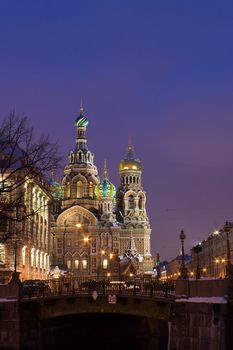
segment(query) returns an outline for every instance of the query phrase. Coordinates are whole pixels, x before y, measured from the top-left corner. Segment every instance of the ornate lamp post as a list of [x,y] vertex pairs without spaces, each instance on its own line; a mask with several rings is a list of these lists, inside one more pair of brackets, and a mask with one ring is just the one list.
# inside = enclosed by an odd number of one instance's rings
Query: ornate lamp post
[[183,230],[181,230],[179,237],[181,241],[181,251],[182,259],[180,269],[180,277],[181,279],[185,279],[188,278],[188,272],[186,266],[185,268],[184,252],[184,239],[186,238],[185,234]]
[[229,236],[229,232],[231,229],[232,228],[228,221],[226,221],[224,227],[224,231],[226,232],[227,246],[227,256],[226,273],[226,278],[233,278],[233,265],[231,263],[231,254],[230,247]]
[[161,276],[160,261],[160,256],[158,252],[157,254],[156,267],[157,274],[157,278],[158,282]]
[[197,255],[197,260],[196,275],[196,279],[200,279],[201,275],[201,273],[199,263],[199,254],[202,250],[202,248],[201,244],[199,244],[193,248],[194,251]]
[[63,268],[65,265],[65,260],[66,246],[66,229],[67,227],[65,222],[64,226],[63,239]]

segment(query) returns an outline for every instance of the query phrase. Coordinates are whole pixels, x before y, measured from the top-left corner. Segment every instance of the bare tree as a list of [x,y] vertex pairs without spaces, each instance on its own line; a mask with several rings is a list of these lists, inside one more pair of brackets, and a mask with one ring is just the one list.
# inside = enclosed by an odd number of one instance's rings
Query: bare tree
[[51,142],[48,135],[37,136],[31,126],[27,117],[18,115],[13,112],[4,120],[0,127],[0,232],[5,232],[5,236],[1,234],[1,241],[9,239],[9,232],[14,231],[9,228],[14,222],[21,223],[21,228],[26,218],[34,214],[33,210],[28,211],[27,207],[24,200],[24,184],[29,181],[40,184],[41,187],[48,191],[48,183],[49,175],[52,166],[59,169],[62,159],[58,151],[58,146],[57,142]]

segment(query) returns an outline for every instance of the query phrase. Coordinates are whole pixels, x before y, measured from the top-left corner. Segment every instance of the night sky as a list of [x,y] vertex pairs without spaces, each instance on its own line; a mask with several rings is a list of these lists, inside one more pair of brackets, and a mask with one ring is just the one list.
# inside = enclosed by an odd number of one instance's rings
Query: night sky
[[180,252],[179,232],[183,228],[186,234],[185,249],[187,253],[191,247],[223,225],[226,220],[233,220],[233,70],[233,1],[197,0],[144,0],[48,1],[6,1],[0,0],[0,115],[2,119],[13,110],[28,116],[38,133],[49,133],[52,139],[59,141],[65,164],[68,152],[74,148],[76,133],[73,121],[78,114],[81,96],[83,100],[85,115],[90,119],[87,132],[89,149],[95,154],[95,163],[102,178],[104,160],[106,157],[110,179],[117,187],[119,183],[118,163],[125,156],[129,137],[131,134],[136,154],[142,160],[143,172],[143,185],[147,195],[147,208],[152,228],[152,251],[154,255],[159,252],[162,259],[171,259]]

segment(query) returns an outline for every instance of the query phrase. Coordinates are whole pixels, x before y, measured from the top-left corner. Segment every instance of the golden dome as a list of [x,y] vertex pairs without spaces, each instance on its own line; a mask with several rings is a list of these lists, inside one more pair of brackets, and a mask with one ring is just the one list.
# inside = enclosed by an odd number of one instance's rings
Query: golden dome
[[122,161],[121,159],[119,166],[119,170],[120,172],[126,170],[141,171],[142,169],[140,160],[136,159],[123,159]]
[[140,171],[142,170],[141,163],[139,159],[135,157],[134,152],[134,148],[130,140],[128,147],[128,152],[125,158],[120,161],[119,167],[119,171],[131,170],[132,171]]

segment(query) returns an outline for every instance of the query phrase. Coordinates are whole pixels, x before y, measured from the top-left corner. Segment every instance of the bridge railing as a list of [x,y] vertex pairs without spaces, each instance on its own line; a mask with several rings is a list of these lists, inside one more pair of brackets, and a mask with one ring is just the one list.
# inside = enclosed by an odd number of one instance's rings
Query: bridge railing
[[175,286],[174,281],[158,281],[158,280],[140,277],[131,278],[127,277],[123,278],[116,278],[103,276],[99,276],[95,278],[79,277],[71,277],[47,280],[46,283],[49,287],[49,289],[37,291],[37,296],[60,295],[83,294],[87,294],[91,295],[95,290],[99,295],[110,294],[116,294],[138,296],[152,297],[171,298],[175,297]]

